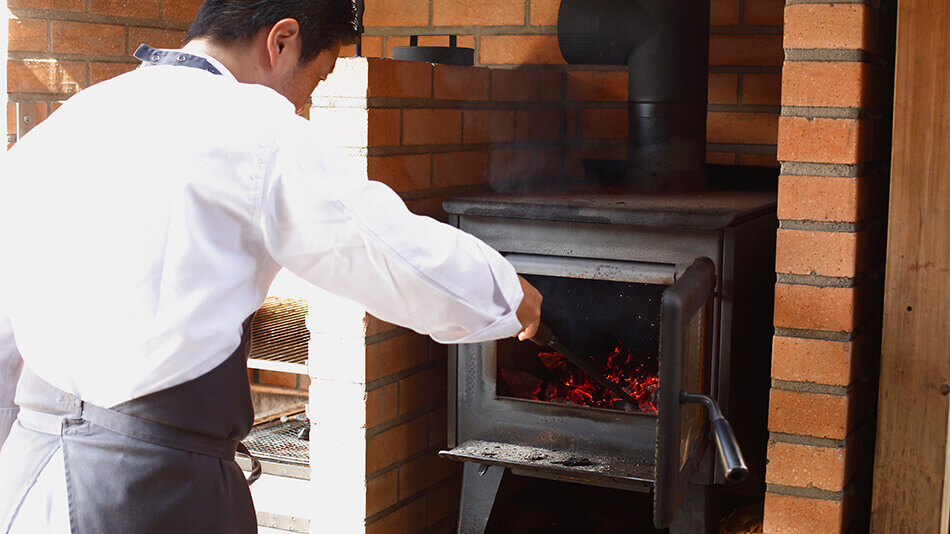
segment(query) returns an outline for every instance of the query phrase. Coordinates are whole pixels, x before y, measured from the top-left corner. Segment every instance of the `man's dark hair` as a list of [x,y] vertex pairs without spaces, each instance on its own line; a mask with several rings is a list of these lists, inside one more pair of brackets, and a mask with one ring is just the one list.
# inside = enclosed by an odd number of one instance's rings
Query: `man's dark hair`
[[251,40],[260,30],[270,27],[285,18],[296,19],[300,25],[303,46],[300,61],[305,62],[312,60],[321,52],[336,44],[352,44],[358,37],[356,26],[356,10],[353,0],[205,0],[185,38],[186,42],[201,37],[207,37],[219,42],[228,43]]

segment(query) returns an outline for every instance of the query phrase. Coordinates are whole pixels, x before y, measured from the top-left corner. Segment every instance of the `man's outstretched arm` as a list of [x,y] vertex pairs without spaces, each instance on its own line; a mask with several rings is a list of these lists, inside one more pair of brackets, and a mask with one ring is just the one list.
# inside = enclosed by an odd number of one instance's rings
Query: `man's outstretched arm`
[[308,125],[284,140],[262,190],[261,227],[268,252],[279,263],[319,287],[361,303],[373,316],[429,335],[443,343],[478,342],[534,333],[539,318],[541,297],[498,252],[472,236],[427,217],[412,215],[398,196],[384,184],[365,180],[365,172],[344,164],[338,153],[320,149],[321,141]]

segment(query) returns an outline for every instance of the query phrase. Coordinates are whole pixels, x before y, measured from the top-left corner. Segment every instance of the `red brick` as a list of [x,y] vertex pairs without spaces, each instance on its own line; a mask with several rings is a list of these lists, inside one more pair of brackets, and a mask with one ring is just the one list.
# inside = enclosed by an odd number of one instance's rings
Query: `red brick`
[[781,105],[782,79],[782,74],[743,74],[742,81],[742,104],[747,105]]
[[27,8],[48,11],[68,11],[77,12],[85,10],[85,0],[8,0],[8,7],[12,9],[21,8]]
[[490,173],[491,181],[515,180],[558,177],[561,164],[561,151],[555,147],[548,149],[530,149],[496,150],[492,151],[490,162]]
[[189,23],[193,21],[203,0],[163,0],[163,18],[175,21],[185,22]]
[[434,94],[435,99],[456,100],[490,100],[490,89],[491,73],[489,69],[485,68],[442,65],[435,65],[433,70]]
[[760,154],[739,154],[739,165],[747,166],[778,167],[780,164],[777,159],[776,155]]
[[468,2],[456,0],[432,0],[433,25],[438,26],[520,26],[525,24],[525,9],[524,2],[513,2],[509,0],[483,0],[476,2]]
[[261,384],[277,386],[288,388],[296,388],[297,384],[297,375],[291,373],[263,370],[258,370],[258,382]]
[[129,48],[134,51],[141,44],[147,44],[156,48],[168,48],[173,49],[182,47],[184,44],[185,31],[150,28],[129,27]]
[[386,340],[366,347],[366,381],[370,382],[425,363],[428,359],[427,338],[419,335],[410,333]]
[[727,74],[711,73],[709,76],[708,97],[709,104],[738,104],[738,74]]
[[864,185],[866,178],[825,177],[809,176],[794,176],[784,175],[779,178],[778,200],[778,218],[786,220],[802,220],[856,222],[868,216],[872,202],[868,198],[868,186]]
[[423,416],[369,438],[367,442],[366,473],[371,474],[421,451],[427,446],[427,418]]
[[366,526],[365,534],[414,534],[423,530],[425,525],[426,515],[426,498],[419,498],[411,503],[376,521]]
[[492,71],[492,99],[496,101],[537,101],[540,96],[540,73],[535,70],[510,70],[501,69]]
[[370,428],[389,421],[395,418],[398,414],[398,384],[394,382],[381,387],[367,392],[366,409],[366,427]]
[[486,151],[467,151],[465,152],[453,152],[437,154],[433,154],[433,188],[437,189],[487,183],[488,170],[488,155]]
[[51,26],[52,44],[52,51],[59,53],[70,53],[104,55],[124,55],[126,51],[126,27],[116,25],[94,24],[81,22],[53,21]]
[[136,69],[139,64],[123,63],[101,62],[94,62],[90,64],[91,84],[96,84]]
[[462,142],[461,134],[462,115],[460,110],[446,109],[406,109],[403,113],[403,130],[402,141],[404,145],[436,145],[457,144]]
[[776,379],[789,381],[808,382],[842,386],[848,386],[853,380],[852,370],[857,341],[842,342],[775,336],[773,340],[772,365],[771,377]]
[[529,21],[531,26],[556,26],[557,22],[560,0],[530,0],[530,16]]
[[582,133],[583,137],[593,139],[626,139],[629,134],[628,114],[626,109],[587,109],[583,111],[582,128]]
[[386,39],[386,58],[392,58],[393,48],[398,47],[409,46],[410,42],[410,36],[388,36]]
[[870,68],[867,63],[853,62],[787,62],[784,67],[782,78],[782,104],[788,106],[860,107],[871,107],[868,73]]
[[712,26],[735,25],[739,23],[739,15],[740,11],[739,4],[739,0],[711,0],[710,5],[710,22]]
[[155,19],[159,18],[160,10],[160,0],[89,0],[89,12],[93,14],[110,15],[122,17],[141,18]]
[[848,397],[832,395],[797,392],[773,389],[770,394],[768,428],[773,432],[803,435],[841,440],[845,438],[848,432]]
[[439,458],[437,452],[430,452],[404,465],[399,468],[399,499],[406,499],[440,482],[457,473],[458,463],[452,461]]
[[372,336],[381,333],[391,331],[399,327],[390,323],[381,320],[369,314],[365,314],[363,322],[364,324],[365,336]]
[[447,439],[447,408],[444,407],[429,414],[429,438],[428,442],[429,446],[444,445]]
[[838,501],[830,501],[780,495],[768,493],[765,499],[764,520],[763,531],[772,534],[842,534],[844,530],[843,505]]
[[707,137],[709,142],[752,144],[775,144],[778,136],[778,114],[762,113],[710,112],[707,116]]
[[461,477],[456,477],[449,483],[428,495],[428,512],[429,524],[432,525],[452,516],[458,512],[461,489]]
[[737,157],[736,153],[707,152],[706,161],[708,164],[731,165],[735,165]]
[[541,101],[557,101],[562,99],[563,91],[563,72],[559,70],[546,70],[541,72]]
[[10,51],[23,51],[28,52],[45,51],[47,48],[47,23],[45,20],[22,18],[10,18],[8,26],[8,45]]
[[782,64],[784,57],[781,35],[716,35],[710,37],[710,65],[771,66],[778,66]]
[[[385,57],[382,44],[383,40],[382,36],[370,36],[364,35],[362,38],[362,57],[369,57],[380,58]],[[341,48],[340,57],[352,57],[356,55],[356,46],[355,45],[347,45]]]
[[365,26],[370,27],[426,26],[429,24],[429,2],[416,0],[374,0],[366,2],[363,22]]
[[446,380],[447,372],[445,366],[438,366],[399,380],[399,414],[404,415],[429,406],[430,410],[433,405],[444,403],[446,398]]
[[18,92],[33,93],[70,94],[77,92],[86,86],[87,82],[86,69],[86,64],[82,62],[47,60],[27,60],[9,59],[7,63],[8,86],[7,90],[12,93]]
[[798,117],[779,117],[779,128],[778,157],[780,161],[793,161],[826,163],[855,164],[867,161],[870,156],[870,145],[872,140],[871,123],[865,119],[828,119],[824,118],[810,119]]
[[788,49],[860,49],[873,51],[877,49],[874,36],[874,8],[865,4],[851,3],[790,4],[785,10],[784,47]]
[[415,154],[411,155],[374,156],[368,157],[367,168],[369,179],[379,181],[388,185],[397,192],[428,190],[431,186],[430,176],[431,170],[431,154]]
[[628,73],[616,71],[579,71],[573,70],[567,72],[567,100],[600,101],[626,101],[628,93]]
[[468,144],[493,143],[509,142],[514,140],[515,132],[515,110],[465,110],[463,114],[463,143]]
[[855,277],[857,270],[859,240],[866,239],[867,232],[858,233],[831,232],[778,229],[777,234],[777,245],[776,272],[806,275],[811,274],[836,277]]
[[517,110],[517,127],[516,138],[520,141],[533,141],[556,140],[560,139],[563,121],[564,112],[561,110]]
[[442,204],[446,198],[434,197],[429,197],[406,201],[407,206],[411,212],[417,215],[426,216],[444,223],[448,223],[448,217],[442,208]]
[[768,447],[768,468],[766,474],[767,483],[779,485],[821,489],[828,491],[840,491],[844,489],[845,481],[845,449],[821,447],[784,443],[771,443]]
[[484,64],[500,64],[511,65],[534,64],[564,64],[556,35],[484,35],[481,39],[479,63]]
[[856,326],[856,288],[823,287],[778,283],[776,287],[774,320],[777,327],[829,331],[852,331]]
[[368,481],[366,487],[366,513],[367,517],[374,515],[394,505],[398,502],[398,470],[392,470],[384,474]]
[[432,65],[424,62],[408,62],[379,59],[367,59],[369,70],[367,96],[372,97],[421,98],[430,98],[432,94]]
[[785,0],[754,0],[745,3],[744,23],[751,25],[768,25],[779,26],[783,24],[783,20]]
[[374,108],[367,111],[368,125],[367,139],[369,147],[392,146],[399,146],[401,137],[401,110],[397,108]]

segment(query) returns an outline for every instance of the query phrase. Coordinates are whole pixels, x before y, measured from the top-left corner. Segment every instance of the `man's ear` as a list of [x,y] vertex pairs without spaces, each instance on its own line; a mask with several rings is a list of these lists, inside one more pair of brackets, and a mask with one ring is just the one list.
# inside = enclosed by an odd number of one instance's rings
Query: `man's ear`
[[302,42],[299,23],[295,19],[287,18],[279,21],[272,26],[267,36],[267,52],[271,69],[277,69],[281,63],[289,63],[296,66],[302,50]]

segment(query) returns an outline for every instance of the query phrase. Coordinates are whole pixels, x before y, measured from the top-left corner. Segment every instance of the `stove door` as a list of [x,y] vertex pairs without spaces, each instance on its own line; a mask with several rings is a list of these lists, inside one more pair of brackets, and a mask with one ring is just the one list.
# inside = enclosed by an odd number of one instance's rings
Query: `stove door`
[[710,259],[702,256],[692,264],[678,281],[664,292],[661,303],[660,351],[654,502],[654,523],[657,528],[665,528],[670,525],[687,491],[690,480],[697,468],[707,445],[709,429],[708,419],[699,404],[681,404],[680,397],[681,391],[708,394],[710,373],[712,304],[716,282],[715,267]]

